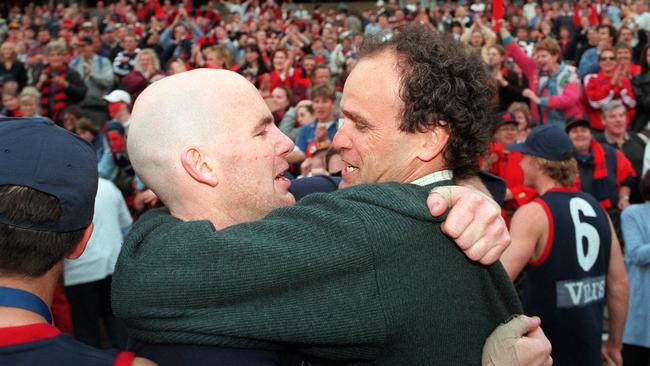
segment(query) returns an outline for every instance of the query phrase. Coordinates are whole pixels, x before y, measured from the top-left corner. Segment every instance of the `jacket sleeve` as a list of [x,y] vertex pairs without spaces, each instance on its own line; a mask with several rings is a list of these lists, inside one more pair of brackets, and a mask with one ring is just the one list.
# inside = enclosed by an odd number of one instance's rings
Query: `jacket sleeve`
[[609,83],[605,85],[600,82],[599,74],[595,75],[589,75],[585,77],[586,83],[585,93],[588,101],[591,108],[596,109],[600,109],[606,104],[610,102],[614,99],[616,92],[613,85]]
[[634,109],[636,106],[636,97],[633,88],[629,79],[627,78],[622,78],[621,81],[620,94],[622,101],[628,109]]
[[519,45],[515,43],[512,37],[508,37],[503,41],[507,51],[513,58],[515,62],[522,70],[524,74],[528,79],[531,84],[534,79],[535,75],[536,67],[534,60],[530,56],[526,55]]
[[636,174],[630,161],[620,150],[616,149],[616,157],[617,161],[616,170],[616,180],[618,185],[629,186],[633,188],[637,183]]
[[107,58],[101,57],[99,58],[101,65],[97,71],[90,74],[90,80],[96,84],[102,89],[108,88],[112,86],[114,76],[112,66],[110,61]]
[[621,226],[626,245],[625,258],[626,262],[642,266],[646,266],[650,265],[650,238],[644,237],[643,233],[648,231],[648,221],[641,216],[642,211],[634,210],[635,206],[632,206],[621,213]]
[[643,85],[641,81],[641,76],[639,75],[632,79],[632,85],[634,94],[636,98],[636,109],[642,111],[650,111],[650,92],[644,92]]
[[68,70],[66,73],[66,80],[69,84],[68,89],[67,87],[66,92],[71,99],[76,102],[83,100],[87,91],[87,87],[79,74],[72,68],[68,68]]

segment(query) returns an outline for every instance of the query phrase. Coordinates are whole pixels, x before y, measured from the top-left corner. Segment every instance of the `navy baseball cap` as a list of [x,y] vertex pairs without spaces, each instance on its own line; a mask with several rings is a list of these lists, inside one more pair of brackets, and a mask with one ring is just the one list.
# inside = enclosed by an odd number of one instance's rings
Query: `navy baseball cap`
[[518,124],[518,123],[515,118],[514,115],[508,112],[503,112],[498,114],[497,119],[496,126],[498,127],[505,124]]
[[568,118],[568,119],[565,126],[565,130],[567,133],[573,128],[577,126],[582,126],[586,127],[591,128],[591,126],[589,118],[587,114],[583,113],[579,113],[577,114],[572,116]]
[[61,215],[59,219],[38,225],[29,225],[13,222],[8,218],[0,215],[0,222],[25,229],[54,232],[70,232],[84,229],[92,222],[94,210],[94,201],[97,189],[98,179],[97,157],[92,145],[80,137],[54,124],[51,120],[43,118],[0,118],[0,185],[10,185],[25,186],[56,197],[61,207]]
[[547,125],[534,128],[523,143],[510,145],[507,148],[507,150],[535,156],[552,161],[562,161],[570,159],[574,153],[574,147],[572,142],[566,133],[558,127]]

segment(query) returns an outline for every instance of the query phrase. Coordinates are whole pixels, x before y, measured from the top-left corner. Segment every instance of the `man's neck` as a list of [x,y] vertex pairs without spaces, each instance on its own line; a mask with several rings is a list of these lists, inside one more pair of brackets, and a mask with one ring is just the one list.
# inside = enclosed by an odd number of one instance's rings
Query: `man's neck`
[[[62,271],[63,261],[61,261],[43,276],[32,279],[27,279],[24,277],[4,277],[0,279],[0,286],[26,291],[40,298],[46,305],[51,306],[52,301],[56,285]],[[0,327],[18,326],[39,323],[45,323],[48,321],[40,315],[34,312],[20,308],[0,306]]]
[[561,185],[557,181],[545,175],[541,174],[537,177],[537,180],[534,185],[537,192],[540,196],[544,194],[551,189],[555,187],[559,187]]
[[627,133],[624,132],[620,134],[614,134],[606,130],[604,132],[604,136],[607,142],[611,144],[615,144],[620,145],[624,144],[627,139]]

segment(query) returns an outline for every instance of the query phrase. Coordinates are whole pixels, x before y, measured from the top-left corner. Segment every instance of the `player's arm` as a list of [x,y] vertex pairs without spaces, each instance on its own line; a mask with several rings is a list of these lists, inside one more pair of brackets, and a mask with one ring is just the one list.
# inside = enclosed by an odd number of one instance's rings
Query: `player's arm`
[[531,202],[520,207],[515,213],[512,219],[510,228],[511,244],[501,257],[501,261],[510,278],[514,280],[525,266],[535,254],[535,250],[538,243],[544,232],[548,227],[548,220],[543,208],[537,202]]
[[609,316],[609,330],[608,339],[603,345],[602,350],[603,356],[609,358],[616,365],[622,365],[621,348],[622,350],[622,336],[627,313],[628,303],[628,282],[622,254],[619,241],[610,219],[609,223],[611,234],[611,249],[608,273],[607,274],[607,308]]

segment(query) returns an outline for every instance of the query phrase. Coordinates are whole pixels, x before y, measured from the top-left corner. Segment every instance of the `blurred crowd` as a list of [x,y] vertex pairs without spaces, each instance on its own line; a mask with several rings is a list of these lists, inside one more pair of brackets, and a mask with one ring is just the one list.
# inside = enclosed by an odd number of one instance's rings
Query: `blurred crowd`
[[[330,146],[339,122],[339,103],[347,75],[355,65],[365,36],[377,34],[388,39],[408,22],[421,22],[434,32],[443,33],[479,53],[492,74],[496,93],[493,143],[481,163],[483,169],[503,178],[507,187],[503,207],[507,219],[520,206],[536,198],[535,190],[525,185],[519,153],[507,151],[508,145],[524,141],[531,128],[547,123],[564,129],[574,144],[580,173],[575,186],[593,195],[609,213],[617,228],[626,242],[642,240],[630,220],[650,227],[650,221],[620,214],[631,204],[642,204],[645,198],[640,184],[650,165],[650,54],[648,45],[650,14],[646,0],[506,1],[379,0],[375,3],[301,3],[252,0],[218,1],[135,0],[97,1],[93,8],[71,1],[44,4],[7,2],[0,6],[0,87],[2,91],[2,115],[9,117],[45,116],[92,143],[96,149],[100,176],[119,190],[124,201],[112,216],[118,218],[110,229],[95,235],[97,241],[122,242],[122,236],[140,212],[156,204],[156,196],[141,183],[131,167],[126,149],[130,112],[140,93],[149,85],[166,76],[197,68],[221,68],[238,72],[256,86],[267,103],[279,128],[296,143],[288,159],[295,177],[338,176],[343,166],[337,151]],[[65,282],[77,325],[98,314],[75,315],[84,300],[82,284],[105,285],[118,252],[111,250],[104,255],[112,258],[101,275],[68,267]],[[629,265],[646,266],[645,274],[629,281],[648,280],[650,257],[646,237],[643,259],[625,257]],[[650,348],[650,329],[641,329],[631,343]],[[649,316],[646,308],[630,310],[629,321]],[[83,336],[89,344],[100,345],[93,334]]]

